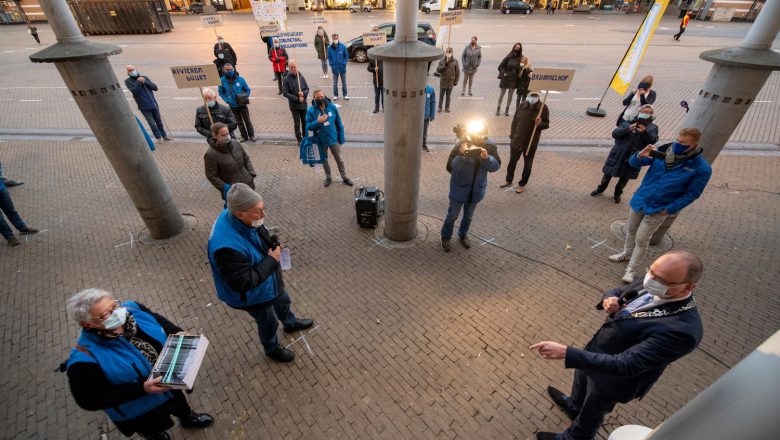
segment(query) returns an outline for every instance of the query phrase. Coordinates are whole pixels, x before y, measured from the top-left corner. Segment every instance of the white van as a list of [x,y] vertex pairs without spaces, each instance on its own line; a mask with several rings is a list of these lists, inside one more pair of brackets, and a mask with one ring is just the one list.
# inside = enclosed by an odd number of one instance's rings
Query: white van
[[446,1],[446,6],[445,10],[449,10],[454,9],[456,0],[428,0],[422,4],[421,9],[424,13],[430,13],[431,11],[438,12],[441,10],[441,6],[442,2]]

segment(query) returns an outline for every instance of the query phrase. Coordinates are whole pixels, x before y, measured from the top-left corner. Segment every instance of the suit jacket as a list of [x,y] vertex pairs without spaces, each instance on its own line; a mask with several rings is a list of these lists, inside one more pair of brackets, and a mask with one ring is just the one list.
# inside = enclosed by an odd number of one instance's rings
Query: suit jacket
[[[617,402],[626,403],[634,399],[644,397],[669,364],[693,351],[702,340],[703,326],[695,304],[695,299],[692,295],[685,300],[662,304],[653,309],[626,317],[609,316],[584,349],[569,347],[566,352],[565,367],[583,370],[602,393]],[[605,293],[602,299],[624,296],[633,300],[642,286],[643,280],[638,280],[632,284],[613,289]],[[596,308],[601,308],[601,302]]]

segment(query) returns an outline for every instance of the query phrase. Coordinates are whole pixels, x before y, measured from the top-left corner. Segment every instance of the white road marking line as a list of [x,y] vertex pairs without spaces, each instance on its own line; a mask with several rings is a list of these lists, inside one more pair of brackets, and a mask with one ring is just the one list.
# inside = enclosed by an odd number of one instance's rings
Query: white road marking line
[[41,102],[44,100],[36,99],[20,99],[19,102]]
[[754,101],[754,103],[770,103],[773,101],[763,100],[756,100],[758,101]]
[[600,100],[600,98],[574,98],[574,100]]
[[198,100],[202,98],[192,97],[175,97],[172,99],[177,100]]

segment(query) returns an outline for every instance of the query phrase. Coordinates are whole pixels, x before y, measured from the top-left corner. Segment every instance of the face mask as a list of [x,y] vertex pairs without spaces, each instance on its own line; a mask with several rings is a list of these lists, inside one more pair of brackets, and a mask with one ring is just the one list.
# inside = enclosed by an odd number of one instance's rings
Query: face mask
[[217,103],[216,101],[208,101],[208,106],[212,108],[215,107],[216,107]]
[[127,316],[127,309],[123,307],[120,307],[113,311],[111,315],[102,322],[103,327],[108,330],[112,330],[117,328],[121,326],[125,323]]
[[334,45],[338,45],[339,44],[339,40],[338,39],[334,39],[333,42]]
[[650,114],[644,113],[639,113],[638,116],[639,119],[650,119],[652,116]]
[[139,75],[138,71],[136,70],[131,70],[129,74],[129,76],[133,78],[137,78]]
[[224,39],[220,39],[217,41],[221,44],[224,44],[225,43]]
[[669,287],[659,281],[652,278],[649,272],[645,276],[643,284],[644,288],[650,293],[658,297],[663,299],[667,298],[666,293],[668,291]]
[[324,101],[324,99],[322,98],[316,98],[315,101],[319,107],[320,106],[323,105]]
[[252,227],[258,228],[264,224],[264,218],[261,219],[252,221]]
[[452,53],[446,53],[446,57],[449,59],[450,58],[452,58]]
[[225,75],[232,78],[235,74],[235,71],[231,70],[229,71],[225,71]]
[[639,88],[646,90],[648,90],[650,88],[650,84],[645,82],[643,82],[639,84],[638,87]]
[[231,139],[229,136],[223,139],[218,141],[219,144],[222,145],[226,145],[230,144],[231,140]]
[[219,59],[224,59],[224,54],[220,53],[217,55]]
[[324,35],[324,31],[320,30],[318,32],[317,30],[317,34],[320,36],[323,36]]
[[537,97],[528,97],[527,99],[528,103],[532,105],[536,104],[539,100],[539,98]]
[[681,154],[688,150],[689,146],[678,142],[674,142],[672,145],[672,149],[675,154]]

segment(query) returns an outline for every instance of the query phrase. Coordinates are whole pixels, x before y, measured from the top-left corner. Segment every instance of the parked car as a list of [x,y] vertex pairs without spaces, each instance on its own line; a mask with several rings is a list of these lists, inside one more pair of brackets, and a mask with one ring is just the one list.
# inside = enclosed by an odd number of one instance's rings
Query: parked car
[[[362,36],[347,41],[346,45],[350,59],[359,63],[363,63],[368,61],[367,51],[368,47],[364,45]],[[436,35],[430,23],[424,22],[418,22],[417,29],[418,40],[431,45],[436,45],[435,41]],[[395,33],[395,23],[385,23],[378,26],[378,30],[386,33],[388,42],[393,41]],[[427,31],[432,31],[434,35],[432,39],[427,36]]]
[[350,5],[349,10],[351,13],[355,13],[362,10],[364,12],[372,12],[373,7],[369,4],[366,4],[362,5],[358,3],[354,3]]
[[455,0],[428,0],[421,5],[421,11],[427,14],[431,12],[440,12],[442,3],[446,3],[446,9],[451,10],[455,8]]
[[514,0],[507,0],[501,3],[501,13],[508,14],[516,12],[525,14],[529,14],[533,12],[533,7],[526,3],[522,1]]
[[204,4],[199,1],[195,1],[190,4],[188,9],[189,13],[196,14],[203,14],[204,10]]

